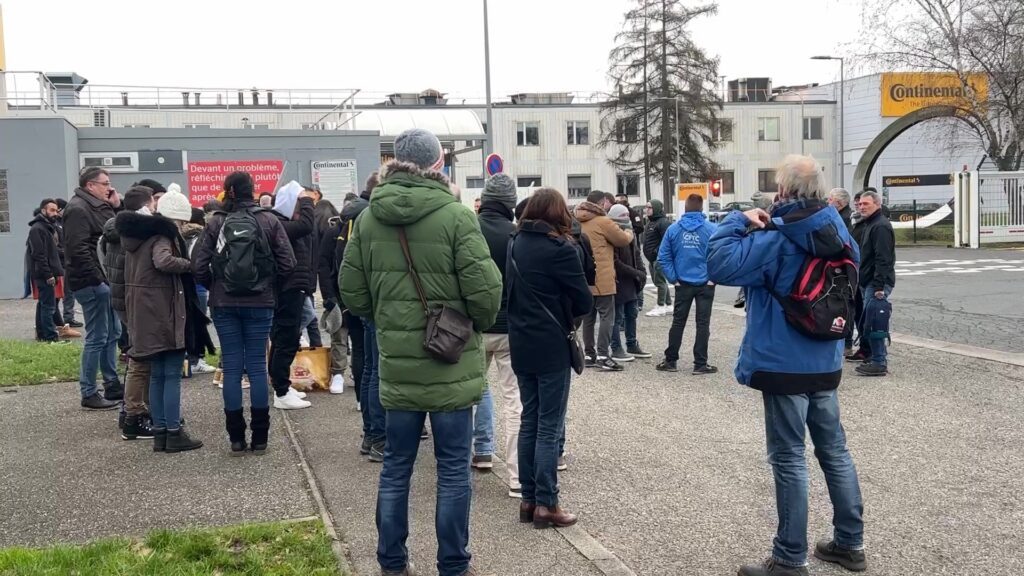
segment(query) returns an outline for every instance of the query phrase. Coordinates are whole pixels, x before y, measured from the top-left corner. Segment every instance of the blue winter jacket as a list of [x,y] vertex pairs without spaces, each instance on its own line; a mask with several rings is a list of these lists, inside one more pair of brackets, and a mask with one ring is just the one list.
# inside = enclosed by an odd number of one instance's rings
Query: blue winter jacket
[[746,287],[746,328],[735,369],[735,376],[740,383],[768,393],[797,394],[836,389],[842,376],[843,341],[822,341],[811,339],[798,332],[787,323],[781,307],[766,287],[771,285],[778,294],[789,294],[808,254],[826,257],[840,253],[848,245],[859,266],[859,251],[837,211],[831,207],[814,201],[794,201],[779,206],[772,213],[772,229],[747,233],[748,221],[741,212],[733,212],[722,221],[710,242],[708,265],[710,279],[718,284]]
[[707,258],[709,241],[716,229],[716,225],[708,222],[703,212],[687,212],[681,219],[669,227],[662,241],[658,254],[658,261],[669,284],[675,284],[679,281],[692,285],[704,285],[708,283]]

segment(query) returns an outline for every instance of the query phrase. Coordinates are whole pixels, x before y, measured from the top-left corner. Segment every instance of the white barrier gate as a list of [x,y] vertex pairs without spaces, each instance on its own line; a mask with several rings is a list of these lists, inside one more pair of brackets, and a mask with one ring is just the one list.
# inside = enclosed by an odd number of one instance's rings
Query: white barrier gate
[[1024,242],[1024,171],[1010,172],[986,172],[972,171],[956,173],[954,181],[955,202],[954,225],[954,245],[958,247],[978,248],[984,244],[1015,242]]

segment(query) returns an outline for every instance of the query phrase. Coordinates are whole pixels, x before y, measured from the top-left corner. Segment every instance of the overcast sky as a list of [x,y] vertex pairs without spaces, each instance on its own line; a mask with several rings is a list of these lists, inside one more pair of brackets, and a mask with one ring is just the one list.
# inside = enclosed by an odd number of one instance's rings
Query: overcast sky
[[[464,97],[484,97],[482,0],[290,0],[286,2],[187,0],[159,3],[135,0],[2,0],[8,70],[75,71],[95,84],[179,86],[183,87],[358,88],[373,94],[434,88]],[[493,94],[498,101],[515,92],[566,91],[586,92],[607,90],[607,56],[631,0],[489,0]],[[721,59],[720,74],[730,77],[770,76],[776,86],[838,80],[838,63],[808,61],[815,54],[839,54],[840,44],[856,39],[860,23],[860,0],[719,0],[719,15],[694,23],[692,30],[698,42]]]

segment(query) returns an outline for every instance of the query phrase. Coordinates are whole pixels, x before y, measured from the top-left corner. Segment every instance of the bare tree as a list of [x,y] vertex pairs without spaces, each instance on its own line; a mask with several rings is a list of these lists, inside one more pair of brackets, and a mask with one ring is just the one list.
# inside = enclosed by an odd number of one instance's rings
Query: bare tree
[[695,19],[716,13],[717,7],[713,3],[689,8],[680,0],[636,0],[636,6],[627,12],[623,29],[616,37],[615,46],[609,55],[609,76],[616,90],[602,106],[601,134],[598,146],[615,152],[609,162],[619,170],[637,171],[642,168],[645,182],[651,175],[662,184],[662,195],[667,207],[671,204],[677,167],[682,181],[713,178],[718,170],[711,156],[716,144],[714,136],[722,101],[716,90],[718,60],[707,56],[693,41],[686,27]]

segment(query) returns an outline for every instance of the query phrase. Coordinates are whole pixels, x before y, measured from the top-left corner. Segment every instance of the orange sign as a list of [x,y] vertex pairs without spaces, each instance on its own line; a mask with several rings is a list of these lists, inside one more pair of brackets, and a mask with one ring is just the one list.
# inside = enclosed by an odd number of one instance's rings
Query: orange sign
[[973,108],[987,100],[988,92],[987,75],[979,73],[968,74],[963,79],[956,73],[913,72],[915,73],[883,73],[881,80],[881,116],[886,117],[898,117],[928,106],[957,106],[967,108]]
[[698,182],[694,183],[683,183],[677,184],[677,200],[684,201],[692,194],[696,194],[707,200],[708,196],[709,184],[706,182]]

